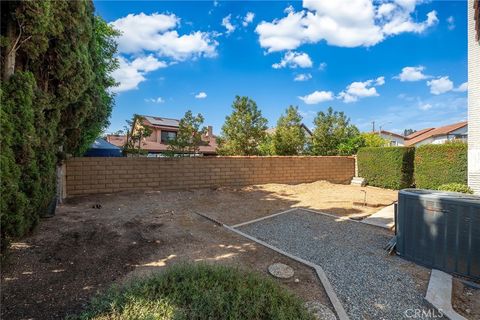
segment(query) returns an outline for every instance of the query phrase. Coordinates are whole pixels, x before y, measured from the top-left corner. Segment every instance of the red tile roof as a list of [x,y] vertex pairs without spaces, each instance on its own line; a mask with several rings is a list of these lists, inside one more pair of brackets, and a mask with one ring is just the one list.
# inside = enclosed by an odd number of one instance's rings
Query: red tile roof
[[408,140],[408,139],[412,139],[431,130],[436,129],[434,128],[425,128],[427,129],[423,129],[415,132],[411,134],[406,136],[405,138]]
[[107,135],[106,139],[107,141],[108,142],[116,146],[121,148],[125,145],[126,141],[126,136],[124,135]]
[[467,125],[468,124],[467,120],[462,122],[456,123],[454,124],[441,127],[435,129],[429,130],[419,135],[418,135],[411,139],[406,140],[405,143],[406,146],[410,146],[429,138],[441,135],[445,135],[451,132],[459,129]]
[[[168,150],[168,145],[163,143],[159,143],[154,141],[149,141],[143,140],[141,146],[143,150],[147,150],[149,152],[164,152]],[[200,153],[207,154],[216,154],[217,143],[215,137],[209,138],[204,136],[205,140],[209,140],[209,145],[204,146],[200,146],[199,149]],[[122,135],[107,135],[107,141],[110,143],[122,148],[126,142],[126,136]]]

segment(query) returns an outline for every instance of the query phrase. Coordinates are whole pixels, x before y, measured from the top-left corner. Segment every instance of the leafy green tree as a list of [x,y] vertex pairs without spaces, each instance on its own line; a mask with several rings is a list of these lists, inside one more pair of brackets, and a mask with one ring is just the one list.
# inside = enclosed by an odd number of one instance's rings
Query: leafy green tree
[[[109,118],[114,105],[114,95],[108,88],[114,87],[116,83],[111,74],[118,66],[118,62],[115,56],[117,45],[115,38],[119,33],[113,29],[101,18],[97,16],[94,20],[93,38],[90,44],[90,52],[94,77],[88,88],[83,94],[81,100],[83,104],[79,111],[70,109],[68,111],[77,117],[74,126],[66,126],[65,133],[66,139],[65,148],[65,152],[77,155],[82,155],[96,138],[100,136],[102,132],[109,124]],[[78,108],[77,103],[74,108]]]
[[2,51],[2,77],[3,81],[7,81],[14,73],[16,68],[21,64],[16,58],[24,59],[27,52],[28,57],[34,61],[40,57],[47,50],[49,43],[48,35],[54,33],[60,25],[54,23],[54,18],[55,10],[53,1],[1,1],[2,20],[2,28],[1,41]]
[[144,117],[138,114],[134,114],[131,120],[126,120],[127,126],[125,126],[126,136],[126,143],[123,149],[123,154],[136,154],[138,155],[147,153],[142,148],[142,142],[145,137],[149,137],[152,133],[152,129],[148,127],[143,125]]
[[264,156],[270,156],[275,155],[274,145],[273,144],[273,139],[274,135],[275,134],[266,132],[265,136],[261,143],[260,143],[258,147],[259,155]]
[[[5,234],[12,236],[20,236],[33,226],[36,219],[32,219],[32,212],[33,206],[30,205],[33,199],[29,199],[32,195],[32,191],[39,187],[37,182],[28,185],[38,174],[35,170],[35,151],[31,146],[35,144],[24,143],[22,139],[26,138],[24,134],[33,135],[34,118],[31,112],[32,108],[34,80],[31,74],[20,72],[9,78],[8,85],[2,85],[1,130],[0,141],[2,149],[1,156],[1,193],[2,197],[0,214],[2,230],[2,252],[7,243],[5,238]],[[25,132],[18,130],[18,125],[25,126]]]
[[278,155],[297,155],[303,153],[306,143],[306,137],[304,129],[302,127],[302,118],[298,111],[298,107],[290,106],[286,109],[284,116],[279,117],[273,138],[273,143],[274,153]]
[[375,133],[370,133],[372,132],[368,133],[362,133],[361,135],[365,141],[365,147],[383,147],[388,146],[388,141],[377,134]]
[[256,155],[260,154],[259,146],[265,138],[268,121],[262,115],[255,102],[247,97],[239,97],[238,95],[232,105],[233,111],[231,115],[226,117],[225,123],[222,127],[222,132],[219,140],[219,153],[225,155]]
[[338,147],[338,154],[341,155],[352,155],[356,154],[359,149],[366,146],[366,143],[364,137],[360,134],[361,135],[356,135],[341,143]]
[[359,131],[355,126],[350,124],[350,119],[342,112],[338,112],[329,107],[326,113],[320,111],[314,120],[315,128],[312,135],[311,153],[314,155],[336,155],[340,154],[339,149],[341,145],[346,143],[351,139],[359,135]]
[[204,121],[204,117],[200,113],[195,116],[193,114],[189,109],[179,123],[179,129],[177,132],[176,136],[173,140],[169,141],[169,148],[171,155],[188,153],[194,155],[198,153],[201,145],[205,145],[207,143],[202,140],[202,136],[207,132],[207,128],[203,125]]
[[69,1],[65,0],[45,0],[41,1],[1,1],[1,34],[0,38],[1,72],[1,125],[2,167],[1,176],[2,200],[0,217],[2,253],[9,238],[21,236],[33,228],[41,215],[53,200],[56,192],[56,167],[67,154],[80,155],[107,126],[114,101],[110,89],[115,83],[110,74],[118,65],[115,58],[116,46],[114,37],[117,33],[101,18],[95,16],[92,0]]

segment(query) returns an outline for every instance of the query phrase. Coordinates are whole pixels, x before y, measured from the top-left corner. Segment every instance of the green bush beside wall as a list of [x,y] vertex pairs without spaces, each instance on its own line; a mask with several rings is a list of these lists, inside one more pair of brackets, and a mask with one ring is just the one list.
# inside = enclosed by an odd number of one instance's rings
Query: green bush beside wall
[[458,183],[467,185],[467,160],[468,148],[466,143],[449,143],[437,145],[425,145],[417,148],[415,158],[415,173],[414,177],[417,188],[430,189],[436,189],[443,184]]
[[374,147],[372,148],[361,148],[357,155],[358,167],[359,175],[367,180],[368,184],[374,186],[392,189],[398,189],[407,188],[413,185],[413,179],[415,148],[407,147]]

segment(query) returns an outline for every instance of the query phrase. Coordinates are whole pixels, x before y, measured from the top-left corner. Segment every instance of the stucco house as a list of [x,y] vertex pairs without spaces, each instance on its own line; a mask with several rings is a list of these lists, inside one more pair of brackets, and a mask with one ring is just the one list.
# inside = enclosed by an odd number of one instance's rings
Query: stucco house
[[387,141],[389,146],[404,146],[405,144],[405,138],[403,135],[397,134],[389,131],[383,130],[379,130],[381,131],[376,132],[379,136]]
[[468,0],[468,119],[470,124],[468,130],[468,183],[475,193],[480,194],[480,9],[479,0]]
[[[151,135],[142,139],[141,146],[142,149],[147,151],[150,157],[162,156],[169,150],[168,145],[168,141],[174,139],[179,129],[179,124],[180,120],[168,118],[152,116],[141,116],[142,121],[141,125],[150,128],[152,131]],[[201,137],[205,144],[199,147],[199,151],[200,155],[207,156],[217,155],[216,149],[217,145],[216,136],[214,135],[212,126],[208,126],[206,134]],[[107,135],[107,141],[117,146],[122,147],[126,144],[126,136],[122,135]],[[136,123],[132,123],[133,128],[139,124]]]
[[468,131],[468,122],[466,121],[465,121],[436,128],[426,128],[415,132],[407,136],[405,136],[385,130],[381,130],[376,132],[379,136],[388,141],[389,146],[412,146],[417,147],[426,144],[442,144],[448,141],[456,140],[467,141]]
[[468,132],[468,125],[467,121],[461,122],[437,128],[430,128],[424,129],[419,132],[416,132],[406,137],[405,138],[405,146],[414,146],[416,147],[427,144],[442,144],[448,141],[457,140],[465,141],[466,143]]

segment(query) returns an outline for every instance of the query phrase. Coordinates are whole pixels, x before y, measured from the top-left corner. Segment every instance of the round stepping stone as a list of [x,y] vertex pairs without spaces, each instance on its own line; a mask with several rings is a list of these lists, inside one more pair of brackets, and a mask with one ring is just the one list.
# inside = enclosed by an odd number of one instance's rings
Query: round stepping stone
[[310,301],[305,303],[305,307],[309,312],[313,314],[316,319],[321,320],[335,320],[337,319],[335,314],[328,307],[321,303],[317,301]]
[[275,263],[271,265],[268,268],[269,273],[275,277],[283,279],[287,279],[293,277],[294,273],[294,271],[290,266],[280,263]]

